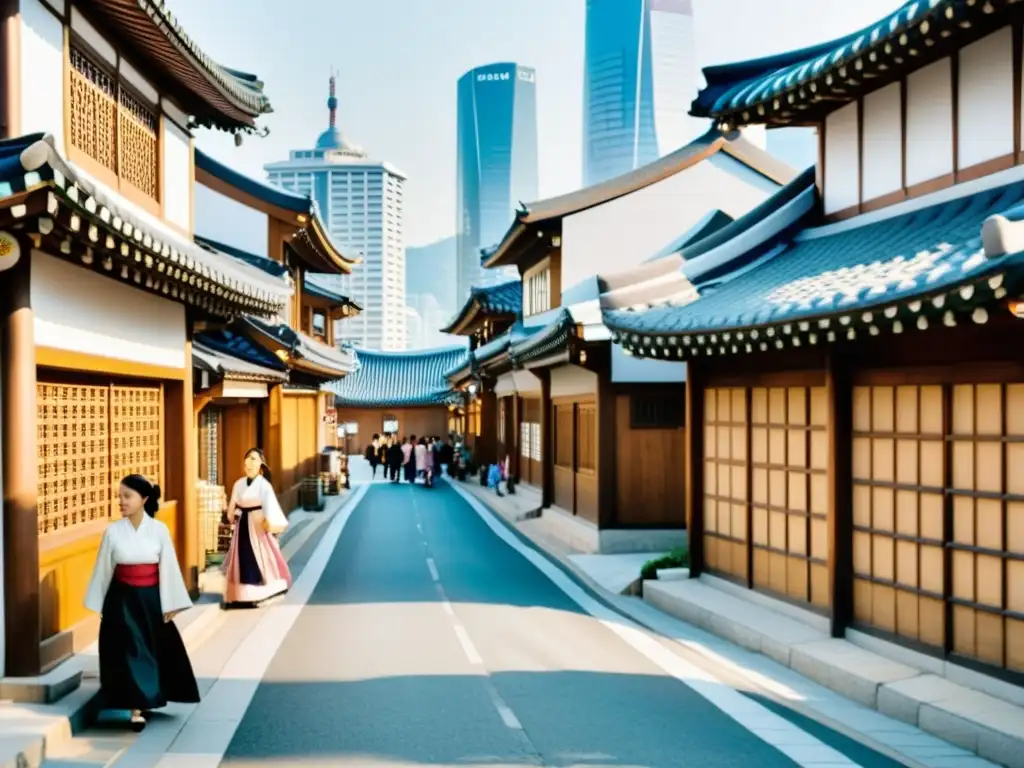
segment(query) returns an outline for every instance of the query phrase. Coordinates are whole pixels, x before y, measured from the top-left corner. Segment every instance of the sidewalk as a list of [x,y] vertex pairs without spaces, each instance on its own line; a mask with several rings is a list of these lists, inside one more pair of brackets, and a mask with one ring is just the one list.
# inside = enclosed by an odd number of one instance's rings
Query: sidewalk
[[774,605],[758,605],[748,594],[736,595],[709,578],[663,582],[644,581],[642,598],[629,596],[644,560],[656,556],[600,555],[579,554],[549,535],[533,520],[518,521],[506,501],[474,483],[452,483],[486,504],[508,526],[585,585],[598,599],[665,639],[673,649],[728,684],[774,703],[797,715],[815,720],[915,768],[993,768],[997,765],[1024,768],[1024,707],[1024,690],[997,682],[1004,694],[1021,696],[1022,702],[1010,701],[956,684],[935,674],[845,640],[829,638],[827,632],[783,613]]
[[[3,687],[22,685],[44,690],[46,685],[57,681],[65,689],[59,699],[50,703],[17,703],[8,699],[0,701],[0,768],[39,768],[46,758],[67,750],[75,734],[86,728],[96,718],[99,692],[97,643],[94,643],[40,678],[4,678]],[[174,618],[190,656],[217,632],[225,616],[220,606],[224,578],[217,569],[209,569],[200,576],[200,597],[195,606]],[[281,538],[282,552],[289,563],[348,499],[352,491],[328,498],[324,512],[309,512],[297,509],[289,515],[290,527]]]

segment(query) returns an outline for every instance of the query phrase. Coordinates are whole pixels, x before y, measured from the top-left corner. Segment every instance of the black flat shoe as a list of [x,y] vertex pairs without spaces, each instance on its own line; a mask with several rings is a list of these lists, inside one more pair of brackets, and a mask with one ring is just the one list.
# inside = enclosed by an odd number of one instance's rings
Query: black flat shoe
[[130,724],[132,730],[137,733],[143,731],[146,726],[146,719],[141,715],[131,715]]

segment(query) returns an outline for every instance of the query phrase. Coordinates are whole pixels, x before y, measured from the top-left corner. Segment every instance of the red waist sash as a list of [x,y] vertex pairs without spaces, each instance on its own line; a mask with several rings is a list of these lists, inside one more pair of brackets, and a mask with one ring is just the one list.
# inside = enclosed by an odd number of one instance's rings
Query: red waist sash
[[114,576],[117,580],[127,585],[135,587],[150,587],[159,585],[159,564],[116,564]]

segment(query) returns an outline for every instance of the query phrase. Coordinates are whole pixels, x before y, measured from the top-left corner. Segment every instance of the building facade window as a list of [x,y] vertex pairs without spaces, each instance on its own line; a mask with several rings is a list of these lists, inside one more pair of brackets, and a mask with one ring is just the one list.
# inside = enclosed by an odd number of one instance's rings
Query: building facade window
[[98,63],[80,47],[72,45],[69,50],[70,90],[68,108],[70,112],[70,142],[73,160],[88,158],[87,163],[112,186],[138,192],[144,198],[158,204],[160,198],[159,167],[159,118],[155,110],[149,106],[109,69]]
[[115,514],[119,481],[128,474],[138,473],[159,484],[163,483],[163,391],[161,386],[125,386],[97,384],[71,384],[38,382],[37,386],[38,480],[38,530],[40,535],[111,517]]
[[551,309],[551,273],[550,268],[545,268],[527,276],[523,285],[523,297],[524,315],[531,315],[543,313]]

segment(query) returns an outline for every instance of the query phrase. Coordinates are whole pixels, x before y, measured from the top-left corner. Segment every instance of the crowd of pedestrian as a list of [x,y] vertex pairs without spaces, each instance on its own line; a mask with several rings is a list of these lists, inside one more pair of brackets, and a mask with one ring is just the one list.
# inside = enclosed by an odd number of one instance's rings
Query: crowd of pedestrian
[[365,451],[365,457],[371,466],[373,479],[379,466],[384,477],[396,484],[404,480],[415,485],[421,478],[426,487],[432,487],[436,474],[453,463],[454,449],[448,441],[436,436],[431,437],[411,435],[400,437],[395,434],[379,434],[375,433]]

